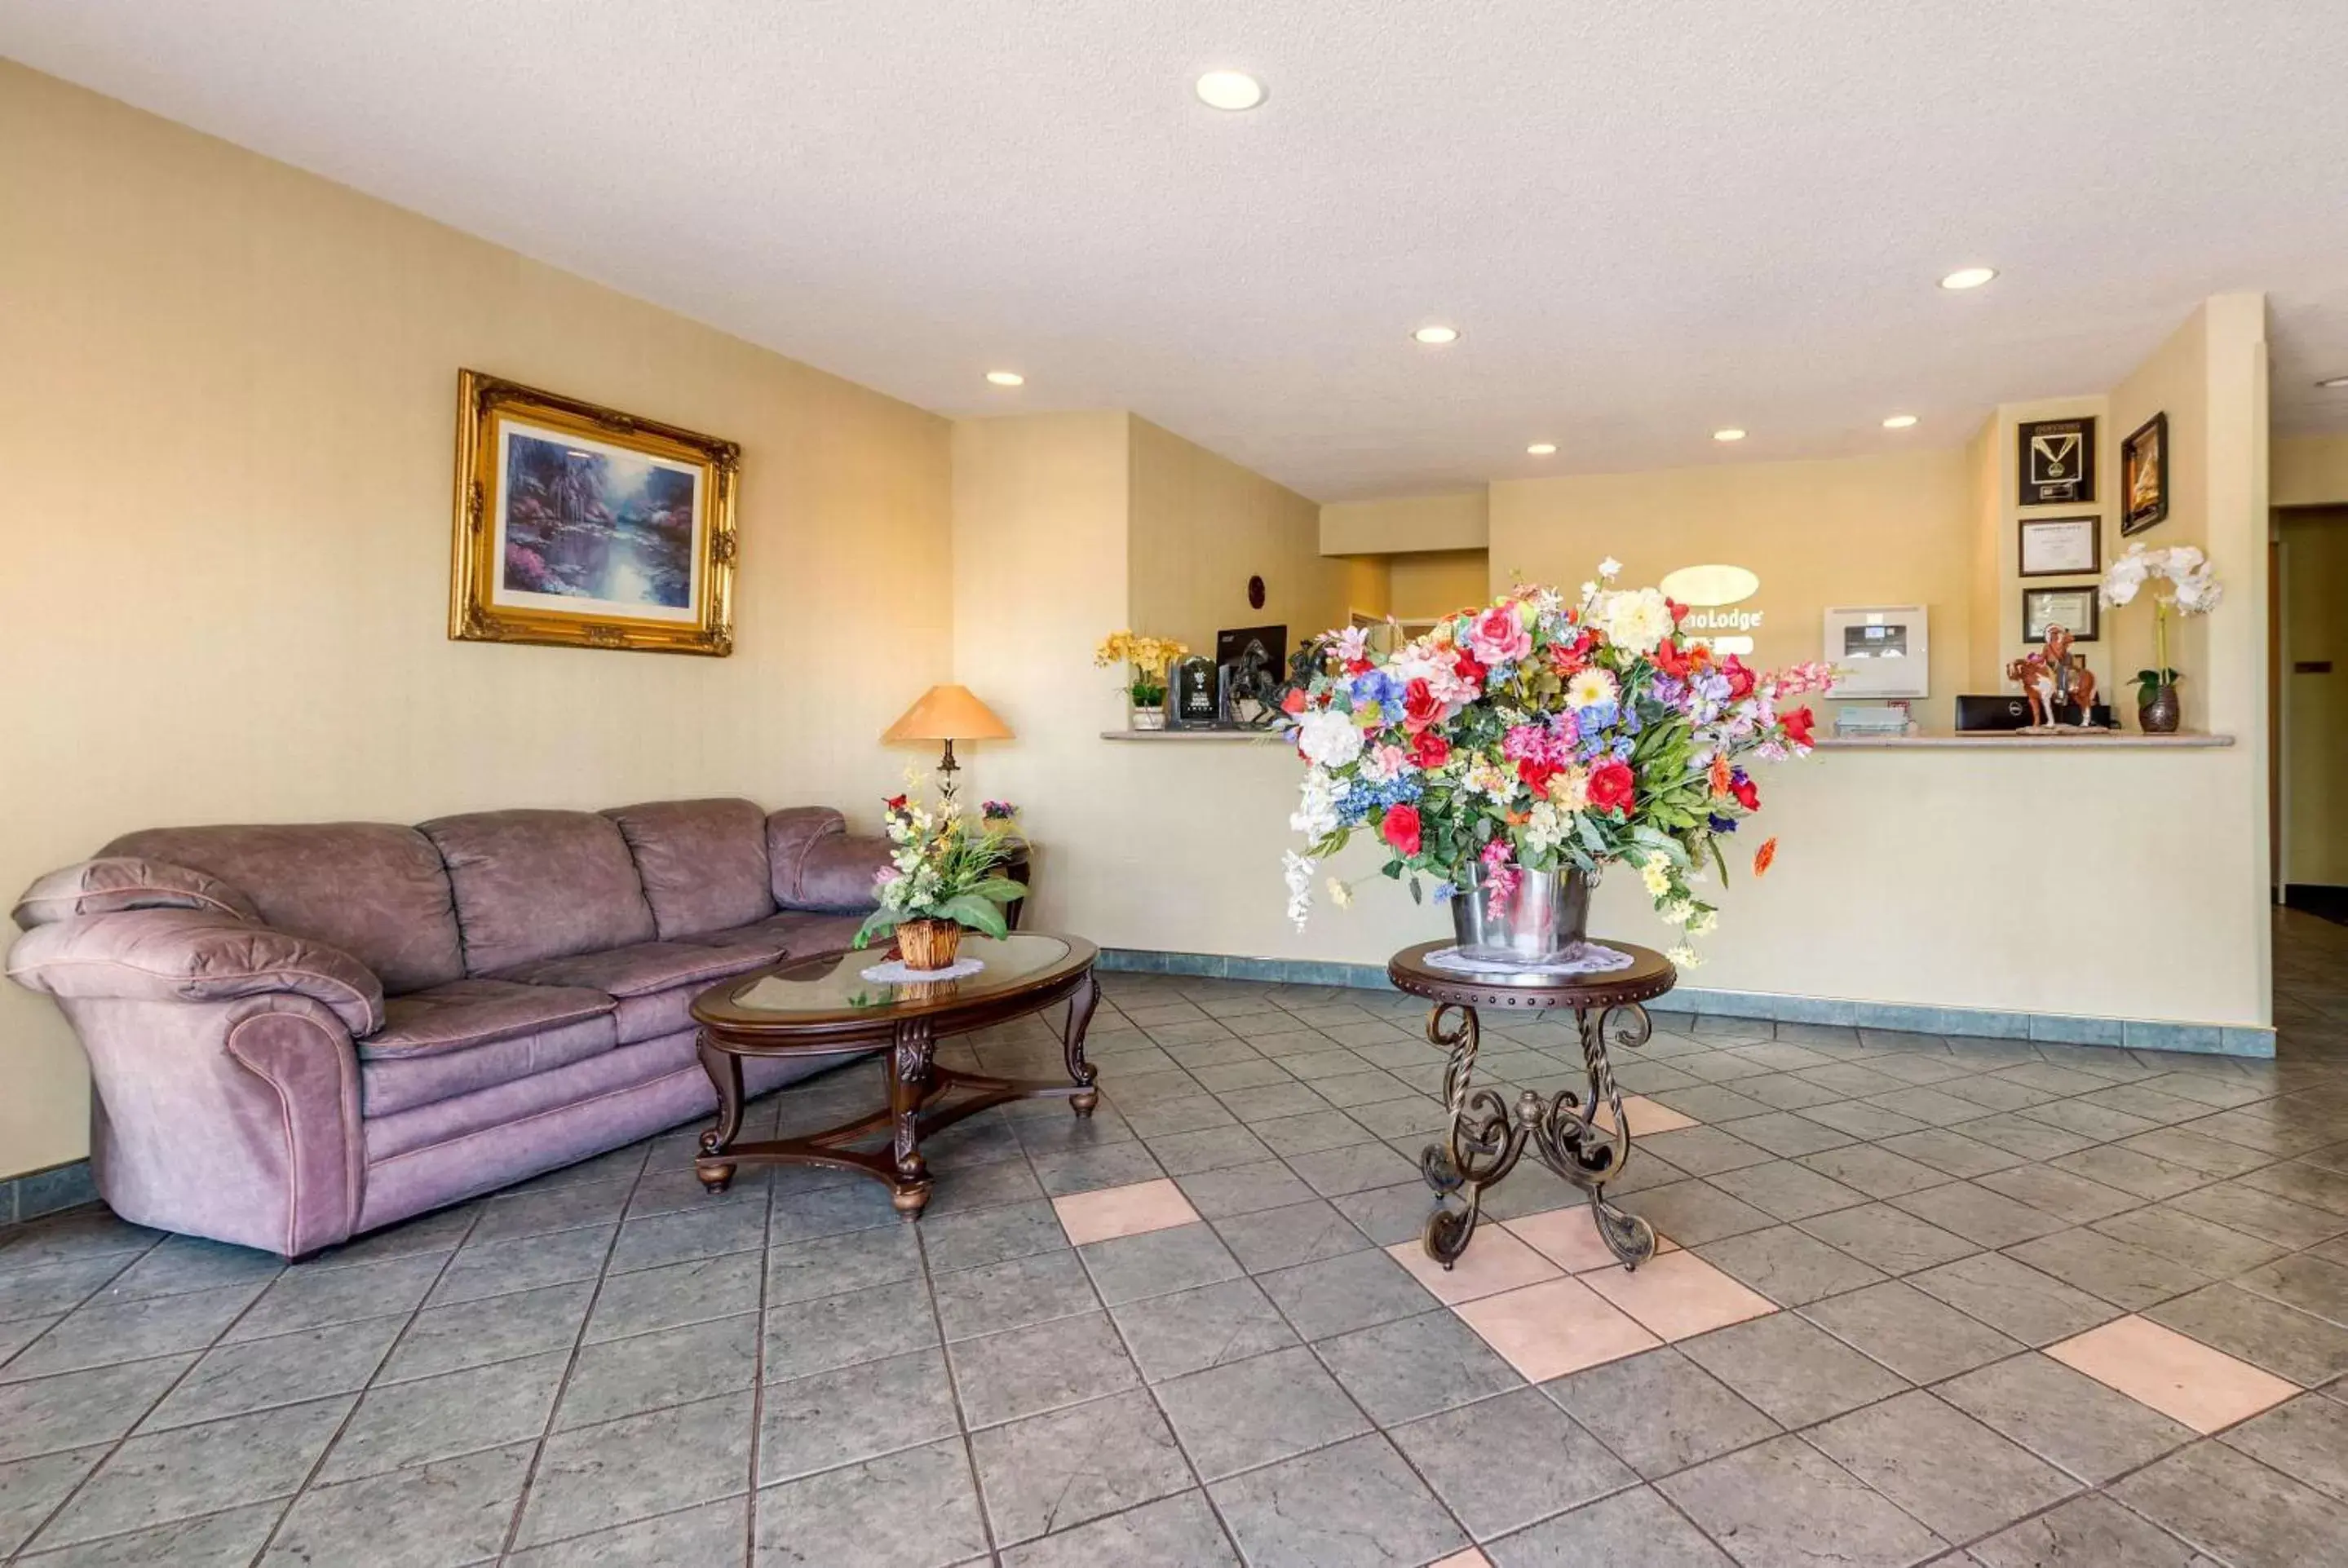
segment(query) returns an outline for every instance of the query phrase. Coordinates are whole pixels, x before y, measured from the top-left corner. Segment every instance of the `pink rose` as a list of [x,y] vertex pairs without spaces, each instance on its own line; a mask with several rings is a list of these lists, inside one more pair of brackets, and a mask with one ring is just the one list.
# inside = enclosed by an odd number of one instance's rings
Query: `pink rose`
[[1500,605],[1480,613],[1471,626],[1468,638],[1470,650],[1486,666],[1523,660],[1531,651],[1531,635],[1519,620],[1512,605]]

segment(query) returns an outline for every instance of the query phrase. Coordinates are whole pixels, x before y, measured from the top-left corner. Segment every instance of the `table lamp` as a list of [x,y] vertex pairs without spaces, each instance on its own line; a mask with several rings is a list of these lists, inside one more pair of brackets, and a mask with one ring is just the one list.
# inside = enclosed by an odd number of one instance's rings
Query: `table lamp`
[[942,741],[941,794],[947,800],[953,798],[958,764],[954,751],[955,740],[1002,740],[1014,738],[1009,727],[966,688],[958,684],[933,685],[882,734],[884,744],[924,741]]

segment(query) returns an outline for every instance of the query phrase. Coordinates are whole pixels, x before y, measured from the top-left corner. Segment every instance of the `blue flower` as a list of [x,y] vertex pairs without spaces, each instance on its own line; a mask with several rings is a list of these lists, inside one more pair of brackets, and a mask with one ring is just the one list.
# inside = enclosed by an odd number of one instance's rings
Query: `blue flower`
[[1626,736],[1614,740],[1611,748],[1613,757],[1627,762],[1631,760],[1634,751],[1634,743]]
[[1448,903],[1456,895],[1457,890],[1452,883],[1447,882],[1437,883],[1432,891],[1432,897],[1435,903],[1438,905]]
[[1735,819],[1714,814],[1708,815],[1708,825],[1711,831],[1719,834],[1735,833],[1738,825]]
[[1398,710],[1404,700],[1405,693],[1401,684],[1387,670],[1372,670],[1354,679],[1350,688],[1353,704],[1357,708],[1372,702],[1377,702],[1383,709]]
[[1582,733],[1586,735],[1611,726],[1616,723],[1619,715],[1619,705],[1613,702],[1603,702],[1591,704],[1579,711],[1578,721]]

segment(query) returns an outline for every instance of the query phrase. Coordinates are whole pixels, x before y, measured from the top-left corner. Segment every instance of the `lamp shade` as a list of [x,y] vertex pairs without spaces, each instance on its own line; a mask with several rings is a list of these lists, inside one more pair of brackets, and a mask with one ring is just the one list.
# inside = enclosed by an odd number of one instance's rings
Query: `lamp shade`
[[933,685],[881,735],[882,742],[891,743],[921,741],[1000,740],[1014,738],[1012,730],[965,687],[958,684]]

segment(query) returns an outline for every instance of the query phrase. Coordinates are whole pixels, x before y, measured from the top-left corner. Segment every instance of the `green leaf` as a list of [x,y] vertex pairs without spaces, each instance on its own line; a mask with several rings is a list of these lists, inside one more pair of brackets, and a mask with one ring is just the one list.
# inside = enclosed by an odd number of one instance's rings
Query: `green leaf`
[[982,880],[968,890],[973,895],[999,904],[1005,903],[1026,897],[1028,890],[1026,886],[1012,878],[997,876]]
[[1423,904],[1424,898],[1421,880],[1416,875],[1408,879],[1407,885],[1410,895],[1415,904]]
[[868,917],[857,933],[854,944],[859,948],[866,947],[873,938],[891,934],[898,926],[912,917],[908,910],[882,908],[874,911]]
[[948,919],[993,938],[1001,938],[1008,935],[1007,923],[1000,908],[993,902],[972,894],[963,894],[944,902],[937,910],[937,917]]

